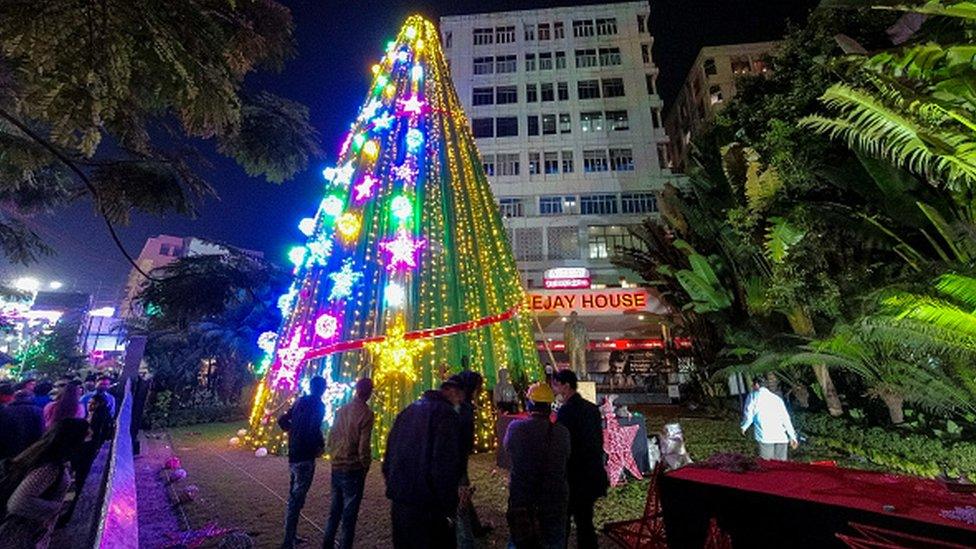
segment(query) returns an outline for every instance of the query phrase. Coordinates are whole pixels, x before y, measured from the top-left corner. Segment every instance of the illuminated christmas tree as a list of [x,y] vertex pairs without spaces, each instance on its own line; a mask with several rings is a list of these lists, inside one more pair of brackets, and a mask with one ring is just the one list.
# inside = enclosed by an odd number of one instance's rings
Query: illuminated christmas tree
[[[260,368],[264,376],[255,396],[247,439],[251,446],[279,450],[285,438],[274,424],[313,374],[323,375],[330,382],[326,397],[328,423],[335,408],[348,398],[356,378],[370,376],[376,382],[374,448],[380,454],[395,415],[424,390],[438,386],[443,374],[461,370],[463,359],[485,377],[486,387],[493,387],[499,368],[507,368],[515,378],[535,378],[540,369],[516,266],[465,115],[453,87],[435,26],[419,16],[410,17],[377,65],[370,91],[340,150],[337,164],[324,170],[325,195],[314,218],[303,219],[299,226],[309,240],[289,254],[296,266],[294,284],[279,302],[285,320],[279,332],[264,334],[259,343],[267,354]],[[491,444],[490,406],[482,406],[479,439],[483,447]]]

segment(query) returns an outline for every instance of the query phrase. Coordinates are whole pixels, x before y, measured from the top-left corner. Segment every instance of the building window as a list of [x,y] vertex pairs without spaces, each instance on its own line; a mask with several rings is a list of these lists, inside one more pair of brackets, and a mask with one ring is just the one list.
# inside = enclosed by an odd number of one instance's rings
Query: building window
[[656,195],[652,193],[625,193],[621,195],[621,209],[623,214],[637,214],[652,213],[657,211],[657,204]]
[[731,72],[736,75],[746,74],[750,72],[751,68],[751,64],[749,58],[746,56],[733,56],[730,60]]
[[564,196],[543,196],[539,198],[539,215],[557,215],[563,213],[563,206]]
[[529,175],[537,175],[541,173],[541,157],[540,153],[536,152],[529,152],[528,157]]
[[472,131],[475,138],[485,138],[494,136],[494,120],[491,118],[474,118],[472,121]]
[[473,32],[473,36],[474,40],[473,42],[475,46],[482,45],[488,45],[493,43],[493,37],[494,33],[492,28],[476,28]]
[[535,54],[525,54],[525,69],[527,72],[536,71],[536,58]]
[[498,154],[496,158],[497,162],[498,174],[500,176],[518,176],[520,171],[519,154],[517,153],[507,153],[505,154]]
[[452,46],[453,32],[449,31],[444,34],[444,39],[445,49],[450,49]]
[[545,53],[539,53],[539,70],[553,70],[553,65],[552,54],[550,51]]
[[517,61],[515,55],[509,55],[505,56],[498,56],[495,58],[496,72],[500,74],[505,73],[514,73],[517,69]]
[[662,169],[672,169],[672,164],[667,146],[660,142],[657,146],[658,157],[659,167]]
[[499,199],[499,209],[503,218],[520,217],[524,217],[524,212],[522,200],[518,198],[512,198],[504,197]]
[[560,40],[565,38],[565,33],[564,24],[561,22],[554,22],[553,25],[553,29],[554,39]]
[[568,113],[559,113],[559,134],[569,134],[572,132],[571,128],[572,124],[571,115]]
[[529,103],[533,103],[538,101],[538,88],[537,84],[526,84],[526,101]]
[[653,107],[651,111],[652,117],[652,128],[658,128],[662,127],[661,109],[657,107]]
[[540,130],[539,123],[539,119],[538,115],[527,115],[527,135],[532,136],[538,136]]
[[483,155],[482,160],[482,164],[484,172],[488,176],[495,176],[495,155]]
[[619,78],[602,79],[602,90],[604,98],[619,97],[625,96],[623,80]]
[[581,37],[591,37],[595,35],[595,29],[593,20],[575,20],[572,22],[573,32],[573,36],[578,38]]
[[617,206],[617,196],[614,194],[595,194],[593,195],[584,195],[580,196],[580,210],[583,215],[601,215],[614,214],[618,213]]
[[616,47],[609,48],[599,48],[599,60],[601,66],[613,66],[622,64],[620,49]]
[[712,76],[717,74],[716,62],[714,58],[706,58],[703,63],[703,69],[706,75]]
[[650,45],[645,43],[646,44],[641,44],[642,60],[644,64],[648,64],[651,62],[651,58]]
[[600,98],[600,82],[597,80],[582,80],[578,82],[578,99],[583,100]]
[[518,136],[518,124],[517,117],[500,117],[496,119],[496,137],[507,137]]
[[723,98],[722,89],[720,85],[713,85],[709,87],[710,103],[713,105],[718,104],[723,102]]
[[548,175],[559,174],[559,167],[558,152],[545,152],[543,155],[544,173]]
[[616,149],[613,148],[609,149],[610,166],[613,171],[634,171],[633,151],[629,148],[620,148]]
[[538,26],[538,38],[540,41],[544,40],[548,40],[551,38],[550,29],[550,23],[539,23]]
[[646,74],[645,77],[647,93],[650,95],[656,95],[656,80],[654,76],[650,74]]
[[626,226],[591,226],[587,228],[588,238],[588,250],[590,259],[606,259],[617,255],[622,248],[643,248],[642,243],[631,235]]
[[561,168],[563,173],[573,173],[574,171],[573,151],[565,150],[561,152]]
[[567,82],[557,82],[557,88],[558,100],[565,101],[569,99],[568,86]]
[[517,87],[513,85],[511,86],[500,86],[495,89],[496,104],[510,104],[518,102],[517,95]]
[[472,105],[476,106],[493,104],[494,100],[494,93],[492,87],[485,87],[483,88],[473,88],[472,95]]
[[494,66],[494,61],[493,57],[478,57],[473,59],[473,72],[475,75],[492,74]]
[[646,32],[646,16],[643,14],[637,14],[637,19],[638,33],[642,33]]
[[554,101],[553,83],[542,83],[541,86],[541,102],[549,102]]
[[543,135],[553,135],[557,133],[556,128],[556,114],[543,114],[542,117],[542,131]]
[[617,35],[617,22],[616,18],[606,18],[604,19],[597,19],[596,24],[597,34],[601,36]]
[[600,149],[596,150],[583,150],[583,162],[584,172],[588,173],[605,172],[609,170],[606,150]]
[[596,67],[598,64],[597,49],[579,49],[574,51],[576,62],[576,67],[581,68]]
[[169,256],[171,251],[171,246],[168,244],[161,244],[160,247],[160,255],[165,256]]
[[524,37],[525,41],[534,41],[536,34],[536,29],[535,25],[524,25]]
[[625,110],[618,110],[616,111],[606,111],[605,116],[607,123],[609,129],[615,131],[629,130],[628,112]]
[[566,69],[566,56],[564,51],[556,51],[555,54],[555,69]]
[[497,44],[511,43],[515,42],[515,26],[507,26],[505,27],[497,27],[495,30],[495,40]]
[[599,110],[594,112],[584,112],[580,113],[581,131],[585,133],[588,132],[603,131],[603,113]]

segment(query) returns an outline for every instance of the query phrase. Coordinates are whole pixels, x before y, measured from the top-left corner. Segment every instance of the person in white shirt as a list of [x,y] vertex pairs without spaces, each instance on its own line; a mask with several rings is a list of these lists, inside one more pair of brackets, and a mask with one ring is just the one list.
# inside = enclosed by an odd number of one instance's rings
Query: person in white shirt
[[788,456],[787,446],[795,450],[798,445],[798,440],[788,412],[782,399],[765,387],[765,380],[758,375],[753,381],[753,390],[748,399],[745,407],[741,429],[743,436],[751,425],[759,448],[759,455],[762,459],[786,461]]

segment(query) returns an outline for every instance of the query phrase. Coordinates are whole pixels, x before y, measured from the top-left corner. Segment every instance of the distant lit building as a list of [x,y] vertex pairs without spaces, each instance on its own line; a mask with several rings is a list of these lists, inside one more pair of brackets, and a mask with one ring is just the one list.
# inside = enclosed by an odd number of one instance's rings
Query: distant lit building
[[[168,235],[160,235],[148,239],[136,260],[138,267],[145,273],[149,273],[153,270],[164,267],[183,257],[226,254],[231,249],[256,257],[264,257],[262,252],[231,247],[211,241],[195,237],[179,237]],[[133,305],[145,284],[145,276],[134,268],[130,273],[123,291],[123,295],[118,312],[121,318],[127,318],[141,316],[141,311],[133,309]]]
[[766,59],[778,45],[778,41],[712,46],[702,48],[674,102],[669,108],[664,123],[667,133],[670,138],[671,160],[675,171],[684,171],[691,141],[705,124],[711,121],[736,93],[736,78],[748,75],[766,74],[769,69]]

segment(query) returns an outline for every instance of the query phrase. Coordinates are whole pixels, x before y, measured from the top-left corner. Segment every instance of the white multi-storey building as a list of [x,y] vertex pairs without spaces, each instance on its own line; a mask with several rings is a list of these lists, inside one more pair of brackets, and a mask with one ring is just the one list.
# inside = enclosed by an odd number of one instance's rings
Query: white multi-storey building
[[650,57],[653,40],[648,29],[649,5],[646,1],[442,17],[439,25],[454,84],[469,118],[494,195],[498,201],[526,287],[541,287],[543,271],[556,267],[587,267],[595,286],[620,286],[628,275],[609,262],[615,247],[632,243],[626,226],[637,224],[657,211],[656,194],[671,177],[667,161],[668,147],[656,85],[658,70]]

